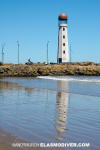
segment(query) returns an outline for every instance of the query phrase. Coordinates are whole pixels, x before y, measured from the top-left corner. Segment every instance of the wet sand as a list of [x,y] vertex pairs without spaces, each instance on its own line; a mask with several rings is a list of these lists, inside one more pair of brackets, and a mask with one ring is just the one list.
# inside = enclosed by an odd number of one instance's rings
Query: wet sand
[[[13,150],[24,149],[22,148],[14,148],[12,145],[12,143],[20,143],[27,142],[23,140],[14,135],[7,132],[1,129],[0,130],[0,150]],[[28,150],[28,148],[23,148],[26,150]],[[30,147],[30,149],[31,149],[31,148]]]
[[17,148],[12,146],[12,143],[28,143],[28,142],[22,139],[21,139],[18,137],[5,131],[1,129],[0,130],[0,150],[41,150],[45,149],[46,150],[52,150],[50,149],[55,150],[62,150],[60,149],[64,150],[64,148],[47,148],[33,147],[32,148],[30,147]]
[[39,150],[43,149],[42,150],[44,149],[42,148],[34,148],[36,147],[30,148],[31,147],[27,148],[23,147],[24,148],[17,148],[12,146],[12,143],[27,143],[27,141],[21,139],[14,135],[4,131],[5,130],[0,129],[0,150],[20,150],[18,149],[25,150],[34,150],[32,149],[36,150],[34,149]]
[[34,147],[30,148],[31,147],[26,147],[20,148],[14,147],[13,148],[12,143],[28,143],[28,142],[22,139],[21,139],[15,135],[13,134],[11,134],[1,129],[0,130],[0,150],[20,150],[18,149],[25,150],[34,150],[32,149],[36,150],[34,149],[39,150],[43,149],[42,150],[44,149],[42,148],[36,147],[38,148]]
[[[96,150],[100,150],[100,141],[99,143],[100,135],[100,129],[99,125],[100,115],[100,84],[95,83],[93,78],[93,82],[86,82],[86,77],[84,82],[74,82],[62,81],[39,79],[27,79],[17,78],[15,79],[6,79],[0,82],[0,129],[1,127],[0,134],[0,150],[25,150],[23,149],[29,150],[34,149],[38,150],[42,149],[47,150],[47,148],[42,148],[38,147],[36,148],[32,147],[24,148],[26,147],[20,148],[15,148],[10,145],[13,143],[26,143],[30,142],[35,143],[50,143],[50,142],[54,143],[58,142],[59,143],[81,143],[86,142],[90,143],[90,147],[81,149]],[[77,150],[77,148],[69,148],[68,146],[67,150]],[[53,148],[58,150],[58,149],[62,150],[64,148]],[[99,78],[94,78],[99,82]]]

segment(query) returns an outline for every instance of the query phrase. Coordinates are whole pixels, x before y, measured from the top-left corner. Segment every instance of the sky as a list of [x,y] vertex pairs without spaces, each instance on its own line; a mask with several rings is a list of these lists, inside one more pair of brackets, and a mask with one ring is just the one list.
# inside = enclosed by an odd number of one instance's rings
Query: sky
[[69,45],[71,44],[72,57],[72,61],[75,62],[90,61],[100,63],[100,0],[0,0],[0,61],[2,60],[1,49],[1,45],[5,43],[4,54],[4,63],[18,63],[17,39],[19,41],[20,45],[19,49],[20,53],[20,63],[25,63],[30,57],[33,62],[46,62],[47,41],[51,41],[49,43],[48,56],[49,54],[49,62],[56,62],[57,58],[58,38],[58,15],[62,13],[66,13],[68,17],[68,39]]

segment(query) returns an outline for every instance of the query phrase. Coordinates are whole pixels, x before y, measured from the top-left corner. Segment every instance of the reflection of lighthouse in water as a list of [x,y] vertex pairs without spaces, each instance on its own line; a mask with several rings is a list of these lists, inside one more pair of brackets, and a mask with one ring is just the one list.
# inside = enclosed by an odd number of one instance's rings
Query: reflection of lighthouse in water
[[[64,136],[65,137],[64,133],[67,128],[66,129],[67,119],[67,114],[68,104],[69,94],[67,93],[62,92],[58,92],[56,96],[57,101],[56,106],[56,116],[57,120],[55,120],[56,124],[55,127],[57,131],[57,137],[56,135],[57,140],[63,140]],[[63,81],[57,81],[58,83],[57,82],[58,86],[58,90],[60,91],[64,89],[65,91],[65,88],[67,92],[68,90],[67,91],[68,87],[68,83]]]

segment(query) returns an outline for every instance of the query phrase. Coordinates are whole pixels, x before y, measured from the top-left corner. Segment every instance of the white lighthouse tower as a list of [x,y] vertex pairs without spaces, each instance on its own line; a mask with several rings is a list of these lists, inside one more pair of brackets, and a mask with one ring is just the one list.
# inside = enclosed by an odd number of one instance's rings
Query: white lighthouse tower
[[58,23],[59,21],[58,25],[59,23],[58,39],[58,50],[57,63],[68,63],[69,62],[69,58],[68,43],[67,28],[67,22],[68,18],[66,14],[60,14],[58,18]]

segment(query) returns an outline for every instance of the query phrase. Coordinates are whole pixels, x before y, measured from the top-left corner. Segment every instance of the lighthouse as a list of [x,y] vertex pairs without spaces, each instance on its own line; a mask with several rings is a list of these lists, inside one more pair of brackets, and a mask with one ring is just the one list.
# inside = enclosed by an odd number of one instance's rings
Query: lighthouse
[[58,50],[57,63],[68,63],[69,61],[69,55],[68,46],[68,42],[67,27],[67,22],[68,18],[66,14],[60,14],[58,18],[58,28],[59,26],[58,33]]

